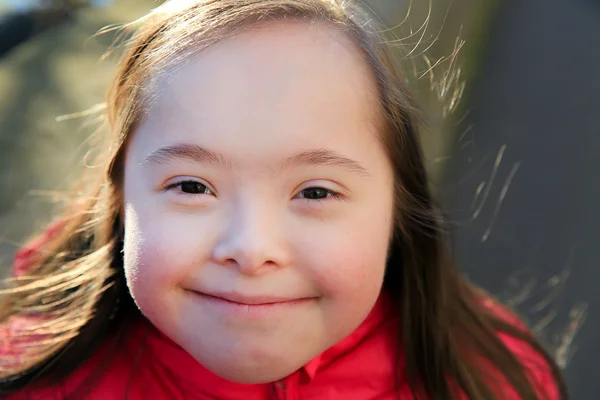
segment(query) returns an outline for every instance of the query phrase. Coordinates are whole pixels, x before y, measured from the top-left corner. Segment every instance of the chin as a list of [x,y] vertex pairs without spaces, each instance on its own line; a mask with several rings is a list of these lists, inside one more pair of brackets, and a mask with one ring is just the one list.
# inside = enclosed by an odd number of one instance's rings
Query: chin
[[208,354],[203,352],[196,357],[191,353],[196,360],[207,369],[216,375],[231,382],[243,384],[258,384],[274,382],[290,375],[299,369],[305,364],[304,357],[300,357],[288,354],[288,358],[280,355],[272,354],[268,356],[255,352],[249,354],[244,352],[225,352]]
[[294,372],[299,368],[282,368],[276,367],[266,368],[262,370],[258,370],[255,368],[244,368],[221,365],[212,367],[212,366],[203,365],[216,375],[231,382],[243,384],[261,384],[274,382],[284,378]]

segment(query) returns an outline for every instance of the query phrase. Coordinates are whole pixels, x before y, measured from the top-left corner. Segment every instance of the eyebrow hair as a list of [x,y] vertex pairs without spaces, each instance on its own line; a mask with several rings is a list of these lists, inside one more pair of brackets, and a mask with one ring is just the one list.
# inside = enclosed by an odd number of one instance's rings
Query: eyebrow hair
[[327,149],[317,149],[300,152],[285,160],[282,167],[293,167],[309,165],[310,166],[339,166],[344,168],[351,172],[357,173],[364,176],[370,176],[368,170],[359,162],[346,157],[334,151]]
[[[194,144],[179,144],[159,148],[143,159],[142,164],[164,164],[170,161],[182,159],[188,160],[194,162],[211,164],[231,169],[233,165],[226,157],[221,154]],[[351,172],[366,176],[370,176],[368,170],[359,162],[351,159],[329,149],[315,149],[300,152],[284,160],[281,167],[286,168],[305,166],[337,166],[342,167]]]
[[154,151],[143,160],[141,164],[164,164],[170,161],[178,160],[182,159],[194,162],[218,165],[230,169],[231,165],[223,155],[194,144],[178,144],[176,145],[166,146]]

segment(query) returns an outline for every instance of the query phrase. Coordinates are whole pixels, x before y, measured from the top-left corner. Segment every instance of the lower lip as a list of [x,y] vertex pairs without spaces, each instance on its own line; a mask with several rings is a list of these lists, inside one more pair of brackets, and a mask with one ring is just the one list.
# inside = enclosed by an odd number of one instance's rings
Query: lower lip
[[238,316],[258,318],[289,311],[315,301],[313,297],[281,302],[258,304],[246,304],[229,301],[218,297],[209,296],[199,292],[191,291],[191,293],[205,303],[219,312],[220,314],[228,316]]

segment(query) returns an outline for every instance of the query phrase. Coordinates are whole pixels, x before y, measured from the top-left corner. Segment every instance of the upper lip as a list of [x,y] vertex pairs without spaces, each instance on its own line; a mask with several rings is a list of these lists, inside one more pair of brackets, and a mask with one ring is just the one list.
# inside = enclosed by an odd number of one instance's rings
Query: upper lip
[[230,302],[248,305],[256,305],[280,303],[290,302],[305,299],[302,297],[288,297],[278,296],[262,295],[258,296],[254,295],[245,295],[233,292],[214,292],[196,291],[200,294],[225,300]]

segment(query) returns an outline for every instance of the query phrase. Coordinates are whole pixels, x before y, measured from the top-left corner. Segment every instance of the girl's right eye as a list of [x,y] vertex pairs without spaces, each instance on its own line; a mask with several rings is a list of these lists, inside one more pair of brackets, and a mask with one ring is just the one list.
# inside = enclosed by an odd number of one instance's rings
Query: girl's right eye
[[204,184],[200,182],[196,181],[188,180],[179,181],[169,185],[166,188],[167,191],[172,190],[176,190],[176,193],[180,195],[213,195],[214,193]]

